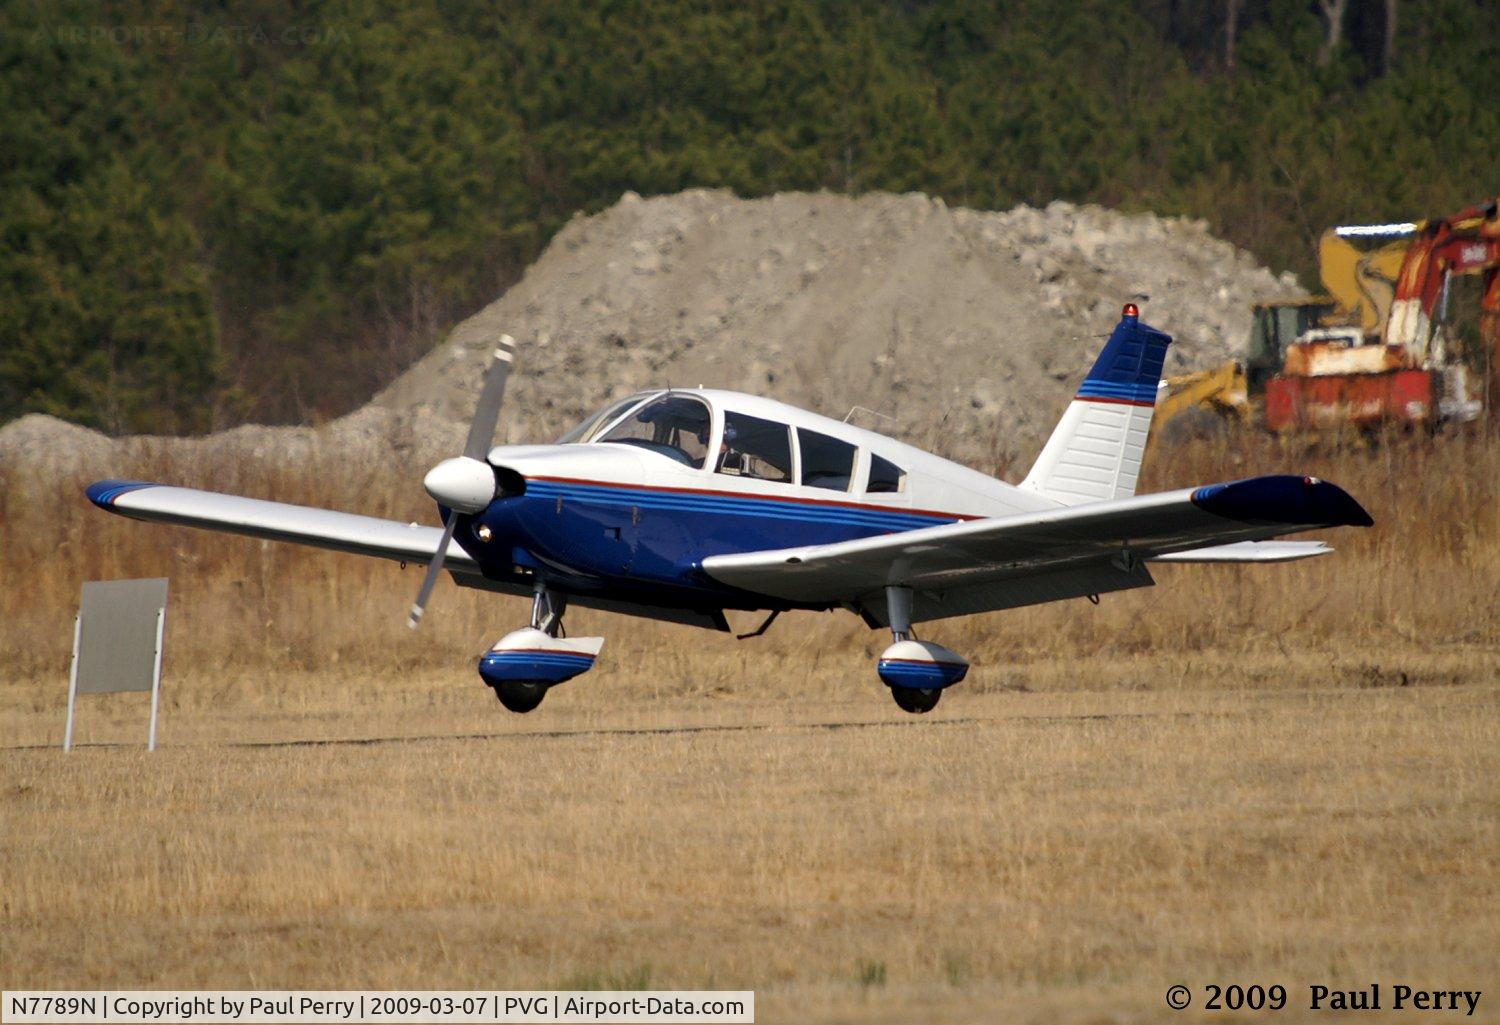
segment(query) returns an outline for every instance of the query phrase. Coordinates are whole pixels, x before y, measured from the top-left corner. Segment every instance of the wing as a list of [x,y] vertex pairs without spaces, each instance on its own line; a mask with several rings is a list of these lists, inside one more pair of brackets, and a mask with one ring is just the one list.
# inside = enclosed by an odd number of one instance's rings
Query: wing
[[[317,508],[254,499],[180,487],[128,481],[101,481],[86,488],[89,499],[103,510],[137,519],[178,524],[400,561],[426,562],[431,559],[441,540],[442,529]],[[480,574],[478,563],[455,543],[449,543],[444,567],[455,573]]]
[[[427,564],[442,539],[443,529],[329,510],[178,487],[127,481],[101,481],[87,488],[88,498],[104,510],[136,519],[177,524],[405,562]],[[692,609],[661,608],[591,595],[569,595],[573,604],[620,614],[686,624],[724,632],[730,629],[722,611],[716,608]],[[458,586],[517,596],[532,594],[530,582],[485,577],[474,558],[450,541],[444,564]]]
[[725,584],[787,601],[849,605],[877,625],[885,622],[884,587],[900,584],[914,588],[914,622],[1151,585],[1145,560],[1177,557],[1177,561],[1222,561],[1228,545],[1239,562],[1251,551],[1242,544],[1305,530],[1342,525],[1370,526],[1373,521],[1354,499],[1337,486],[1311,477],[1271,476],[1209,486],[946,525],[828,545],[711,557],[702,562],[705,573]]

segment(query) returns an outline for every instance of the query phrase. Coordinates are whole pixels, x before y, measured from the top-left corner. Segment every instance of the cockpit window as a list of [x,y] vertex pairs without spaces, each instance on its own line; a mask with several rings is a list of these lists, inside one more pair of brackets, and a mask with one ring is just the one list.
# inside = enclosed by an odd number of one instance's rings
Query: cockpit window
[[872,453],[866,491],[870,493],[899,493],[905,491],[906,473],[899,466],[879,456]]
[[829,436],[798,427],[797,435],[801,458],[801,482],[804,486],[822,488],[837,491],[848,491],[853,474],[856,446]]
[[610,429],[598,440],[602,443],[626,444],[662,455],[694,468],[702,468],[705,464],[711,420],[710,409],[701,400],[688,396],[669,393],[646,404]]
[[777,482],[790,482],[792,478],[792,462],[789,428],[784,424],[738,413],[726,412],[724,432],[715,468],[719,473]]
[[568,444],[589,442],[594,434],[606,427],[630,408],[644,401],[650,393],[638,393],[627,398],[611,404],[602,410],[592,414],[557,440],[556,444]]

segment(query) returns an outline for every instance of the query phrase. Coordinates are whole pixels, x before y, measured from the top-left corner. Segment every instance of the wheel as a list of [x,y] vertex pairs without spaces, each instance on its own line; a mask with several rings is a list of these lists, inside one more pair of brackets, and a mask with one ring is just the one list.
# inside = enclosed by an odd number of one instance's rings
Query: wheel
[[545,683],[533,681],[503,681],[493,688],[500,703],[508,710],[515,713],[527,713],[538,707],[549,688]]
[[924,689],[892,686],[890,690],[894,701],[903,711],[914,714],[925,714],[937,706],[942,694],[942,689]]

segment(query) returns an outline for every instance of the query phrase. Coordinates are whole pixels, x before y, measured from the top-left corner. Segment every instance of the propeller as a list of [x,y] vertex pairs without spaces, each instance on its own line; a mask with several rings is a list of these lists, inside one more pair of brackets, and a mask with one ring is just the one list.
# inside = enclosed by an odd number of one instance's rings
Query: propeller
[[491,359],[462,454],[439,463],[424,477],[424,487],[432,498],[449,509],[440,542],[427,569],[416,599],[411,608],[408,623],[413,630],[417,628],[444,564],[445,557],[455,531],[459,513],[480,513],[493,501],[495,486],[493,470],[485,459],[492,445],[516,344],[511,336],[503,334]]

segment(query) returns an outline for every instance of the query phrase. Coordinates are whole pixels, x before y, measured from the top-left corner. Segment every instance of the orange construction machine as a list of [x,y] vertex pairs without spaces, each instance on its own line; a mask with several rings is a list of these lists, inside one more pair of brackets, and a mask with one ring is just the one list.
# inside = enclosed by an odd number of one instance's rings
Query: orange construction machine
[[[1325,234],[1320,245],[1320,274],[1331,295],[1327,299],[1258,306],[1250,356],[1251,386],[1264,381],[1266,426],[1277,431],[1345,426],[1368,427],[1389,423],[1416,426],[1473,420],[1488,406],[1493,416],[1500,397],[1500,200],[1493,200],[1450,217],[1406,224],[1339,227]],[[1455,276],[1480,275],[1479,353],[1463,353],[1450,331],[1449,302]],[[1295,341],[1287,338],[1285,326],[1296,325]]]

